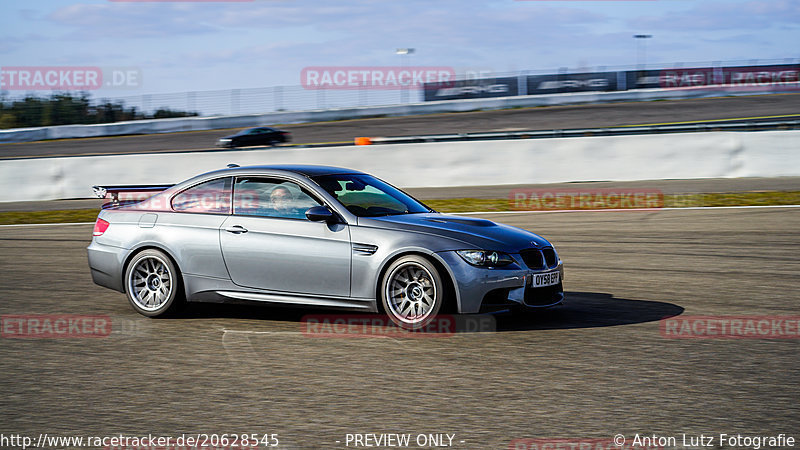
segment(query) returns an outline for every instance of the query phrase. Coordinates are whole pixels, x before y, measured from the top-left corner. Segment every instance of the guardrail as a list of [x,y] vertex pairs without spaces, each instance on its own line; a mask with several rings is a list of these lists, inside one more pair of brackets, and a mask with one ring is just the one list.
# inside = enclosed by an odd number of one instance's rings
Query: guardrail
[[668,124],[662,125],[575,129],[534,130],[506,132],[488,132],[428,135],[381,137],[360,137],[355,139],[355,145],[392,144],[488,140],[539,139],[581,137],[634,135],[676,133],[691,133],[717,131],[741,131],[746,132],[776,130],[800,130],[800,119],[796,120],[768,121],[742,121],[723,123]]

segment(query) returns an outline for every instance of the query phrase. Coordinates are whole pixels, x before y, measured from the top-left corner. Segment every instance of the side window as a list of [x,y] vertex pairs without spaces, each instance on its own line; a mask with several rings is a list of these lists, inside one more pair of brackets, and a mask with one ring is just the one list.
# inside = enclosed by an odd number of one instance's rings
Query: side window
[[172,207],[174,211],[183,212],[221,214],[230,214],[231,208],[231,185],[232,181],[231,177],[226,177],[205,182],[187,189],[173,197],[172,202]]
[[296,183],[278,179],[259,177],[243,177],[237,178],[234,188],[234,214],[269,217],[307,220],[304,213],[310,208],[321,204]]

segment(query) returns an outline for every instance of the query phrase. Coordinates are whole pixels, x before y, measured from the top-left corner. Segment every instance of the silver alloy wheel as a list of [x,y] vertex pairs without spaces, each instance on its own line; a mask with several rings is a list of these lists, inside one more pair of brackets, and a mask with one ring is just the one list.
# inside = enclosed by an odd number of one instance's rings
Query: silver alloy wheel
[[427,268],[416,262],[406,262],[394,268],[388,278],[384,293],[389,312],[395,318],[408,325],[424,324],[436,305],[437,293],[437,287],[433,276]]
[[149,255],[137,260],[128,277],[128,291],[131,295],[132,301],[140,308],[145,311],[152,312],[161,309],[170,298],[173,288],[173,275],[167,263],[162,259],[153,255]]

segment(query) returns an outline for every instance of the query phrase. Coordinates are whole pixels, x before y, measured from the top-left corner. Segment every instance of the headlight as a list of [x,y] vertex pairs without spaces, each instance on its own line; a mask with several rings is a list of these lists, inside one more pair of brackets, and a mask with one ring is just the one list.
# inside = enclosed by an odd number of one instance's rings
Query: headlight
[[506,253],[494,251],[476,250],[461,250],[456,252],[461,257],[467,262],[472,265],[482,267],[500,267],[508,265],[515,261]]

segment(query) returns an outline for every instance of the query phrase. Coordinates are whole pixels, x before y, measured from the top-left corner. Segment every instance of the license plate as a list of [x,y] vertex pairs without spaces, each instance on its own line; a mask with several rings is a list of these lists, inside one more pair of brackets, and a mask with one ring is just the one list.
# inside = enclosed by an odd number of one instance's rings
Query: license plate
[[553,272],[534,274],[531,275],[531,287],[535,288],[540,287],[545,287],[555,285],[559,283],[560,279],[560,271],[555,271]]

